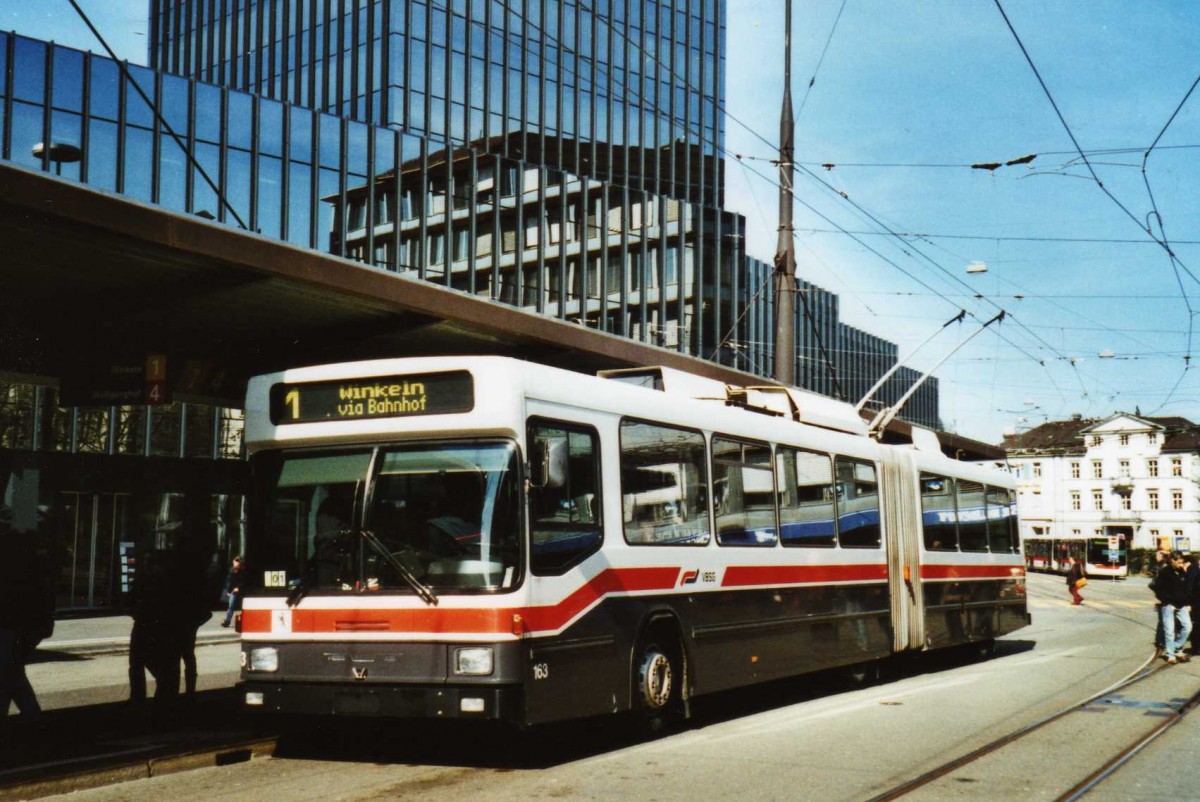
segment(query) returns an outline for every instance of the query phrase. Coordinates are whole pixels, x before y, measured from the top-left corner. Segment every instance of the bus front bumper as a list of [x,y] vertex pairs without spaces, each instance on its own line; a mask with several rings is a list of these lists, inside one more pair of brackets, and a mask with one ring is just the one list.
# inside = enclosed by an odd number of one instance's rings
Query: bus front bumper
[[277,714],[381,717],[431,719],[467,719],[496,720],[511,719],[519,708],[519,688],[499,686],[424,686],[375,684],[358,686],[332,683],[277,682],[246,681],[239,685],[239,696],[246,710]]

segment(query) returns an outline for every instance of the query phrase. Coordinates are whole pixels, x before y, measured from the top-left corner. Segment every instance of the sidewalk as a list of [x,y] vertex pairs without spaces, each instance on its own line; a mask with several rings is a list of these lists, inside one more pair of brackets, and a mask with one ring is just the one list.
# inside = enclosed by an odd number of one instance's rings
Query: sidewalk
[[[119,654],[128,652],[129,639],[133,619],[127,614],[110,616],[62,619],[56,621],[53,637],[39,643],[38,650],[80,655]],[[224,613],[217,610],[198,630],[197,645],[236,642],[239,636],[232,627],[224,628],[220,626]]]

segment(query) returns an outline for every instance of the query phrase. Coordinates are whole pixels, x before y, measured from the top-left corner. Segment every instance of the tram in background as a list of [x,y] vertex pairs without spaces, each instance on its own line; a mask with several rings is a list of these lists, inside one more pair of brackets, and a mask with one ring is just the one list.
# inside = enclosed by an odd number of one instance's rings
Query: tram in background
[[987,654],[995,638],[1029,623],[1012,476],[998,469],[949,459],[937,448],[880,444],[851,406],[793,389],[738,388],[660,367],[590,376],[499,357],[391,359],[297,369],[252,379],[248,391],[246,436],[254,481],[245,561],[260,585],[246,594],[241,615],[243,701],[258,710],[305,714],[502,719],[525,725],[635,709],[652,725],[687,714],[689,700],[702,694],[840,666],[866,673],[894,654],[967,645]]
[[1027,569],[1031,571],[1041,571],[1065,574],[1069,566],[1067,559],[1071,557],[1084,563],[1085,573],[1090,576],[1126,578],[1128,574],[1128,543],[1126,534],[1115,534],[1108,536],[1085,536],[1081,535],[1063,536],[1031,535],[1024,538],[1023,547]]

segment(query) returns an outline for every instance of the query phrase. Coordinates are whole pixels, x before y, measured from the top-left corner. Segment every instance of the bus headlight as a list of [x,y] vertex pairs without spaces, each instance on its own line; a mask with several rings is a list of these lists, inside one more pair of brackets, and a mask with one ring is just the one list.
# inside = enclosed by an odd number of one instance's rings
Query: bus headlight
[[455,653],[455,673],[461,675],[469,675],[482,676],[492,674],[494,662],[493,648],[489,647],[458,648]]
[[274,672],[278,670],[278,649],[271,647],[263,647],[250,650],[249,655],[249,668],[252,671],[265,672]]

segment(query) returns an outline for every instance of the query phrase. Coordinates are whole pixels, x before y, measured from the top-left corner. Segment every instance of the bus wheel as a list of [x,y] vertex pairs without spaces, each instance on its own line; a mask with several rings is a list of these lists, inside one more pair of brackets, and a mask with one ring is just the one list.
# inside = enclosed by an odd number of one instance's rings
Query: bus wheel
[[680,717],[681,690],[683,679],[679,661],[672,651],[655,642],[648,644],[640,650],[636,668],[635,682],[642,721],[648,734],[660,732]]

